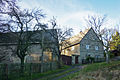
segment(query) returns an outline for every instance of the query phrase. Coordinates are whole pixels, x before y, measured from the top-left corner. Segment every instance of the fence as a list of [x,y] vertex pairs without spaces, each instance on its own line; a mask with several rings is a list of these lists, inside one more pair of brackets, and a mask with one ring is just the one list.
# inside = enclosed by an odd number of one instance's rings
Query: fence
[[[51,62],[47,63],[43,63],[43,64],[42,68],[41,68],[41,64],[39,63],[26,63],[24,67],[24,75],[23,76],[27,78],[23,80],[30,80],[32,76],[32,74],[41,73],[41,70],[42,69],[44,69],[42,71],[45,72],[50,70],[54,70],[58,68],[58,66],[57,62]],[[20,76],[21,78],[20,64],[0,64],[0,80],[19,80]]]

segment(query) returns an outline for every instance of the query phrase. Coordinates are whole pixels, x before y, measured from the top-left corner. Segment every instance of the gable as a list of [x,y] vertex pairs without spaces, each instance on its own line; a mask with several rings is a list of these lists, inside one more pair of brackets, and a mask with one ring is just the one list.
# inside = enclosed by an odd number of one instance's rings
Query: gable
[[[89,53],[94,53],[95,51],[96,54],[100,52],[99,51],[103,53],[103,45],[101,41],[97,35],[92,28],[86,33],[86,34],[80,42],[80,52],[84,52],[85,54],[85,55]],[[89,45],[89,49],[87,49],[87,45]],[[98,50],[96,50],[96,45],[98,48]]]
[[80,42],[83,42],[81,41],[85,40],[98,41],[100,41],[99,37],[97,35],[91,27],[89,30],[85,35]]
[[[82,37],[76,36],[72,36],[74,37],[70,38],[75,40],[72,45],[68,46],[62,50],[64,50],[62,53],[65,55],[73,55],[73,54],[77,55],[81,55],[81,57],[86,57],[87,54],[91,54],[95,56],[96,55],[101,55],[102,54],[103,56],[104,48],[103,50],[103,45],[101,41],[97,35],[92,28],[88,29],[83,32],[83,36]],[[89,49],[86,48],[86,45],[89,45]],[[77,49],[75,49],[75,47],[78,45]],[[72,49],[73,46],[74,48],[75,50]],[[76,39],[79,38],[78,40]],[[68,50],[67,49],[71,49],[69,50]],[[97,46],[97,50],[96,48]],[[68,51],[66,52],[66,50]]]
[[[80,42],[80,54],[82,57],[86,57],[86,55],[91,54],[92,56],[99,55],[103,55],[104,51],[102,42],[101,41],[97,35],[92,28],[90,29],[89,30],[85,35]],[[89,48],[86,47],[89,46]],[[97,50],[96,48],[97,46]]]
[[64,46],[65,48],[64,49],[74,46],[78,44],[82,44],[82,42],[87,43],[94,42],[98,42],[102,45],[103,45],[101,41],[93,29],[94,28],[89,28],[91,29],[87,29],[83,32],[80,32],[79,34],[72,37],[64,41],[65,43],[65,41],[69,42],[70,45],[66,45]]

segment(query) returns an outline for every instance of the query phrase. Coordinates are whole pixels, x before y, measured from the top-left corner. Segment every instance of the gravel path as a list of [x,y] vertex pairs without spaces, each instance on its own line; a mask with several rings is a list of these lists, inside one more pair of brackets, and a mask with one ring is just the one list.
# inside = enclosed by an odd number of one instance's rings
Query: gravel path
[[53,79],[51,80],[57,80],[66,76],[70,74],[72,74],[79,71],[84,67],[81,66],[75,66],[71,69],[76,68],[76,70],[70,72],[60,76]]
[[[58,75],[67,71],[71,70],[72,69],[76,69],[72,71],[60,76],[56,77],[52,79],[49,80],[57,80],[66,76],[70,74],[72,74],[76,72],[81,70],[83,67],[84,66],[79,66],[81,65],[77,66],[79,65],[75,66],[72,66],[72,67],[62,71],[54,74],[48,75],[51,76]],[[38,79],[36,80],[39,80],[48,76],[44,76]]]

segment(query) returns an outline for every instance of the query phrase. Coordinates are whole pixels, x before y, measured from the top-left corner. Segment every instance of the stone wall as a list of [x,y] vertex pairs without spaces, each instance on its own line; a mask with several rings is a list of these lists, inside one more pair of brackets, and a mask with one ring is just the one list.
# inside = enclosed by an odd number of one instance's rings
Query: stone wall
[[[85,59],[86,57],[86,56],[90,55],[92,57],[98,57],[103,58],[104,56],[104,51],[102,43],[99,39],[98,37],[93,30],[94,29],[90,29],[88,32],[81,41],[80,44],[80,55],[81,59]],[[89,49],[86,49],[86,45],[89,45]],[[95,46],[98,46],[98,50],[95,49]]]

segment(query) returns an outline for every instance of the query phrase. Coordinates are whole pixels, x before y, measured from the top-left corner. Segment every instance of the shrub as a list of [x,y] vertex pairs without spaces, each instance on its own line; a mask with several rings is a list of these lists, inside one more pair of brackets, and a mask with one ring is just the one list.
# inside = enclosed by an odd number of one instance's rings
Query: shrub
[[87,56],[86,60],[88,61],[86,62],[92,62],[90,63],[94,62],[95,58],[90,56]]

